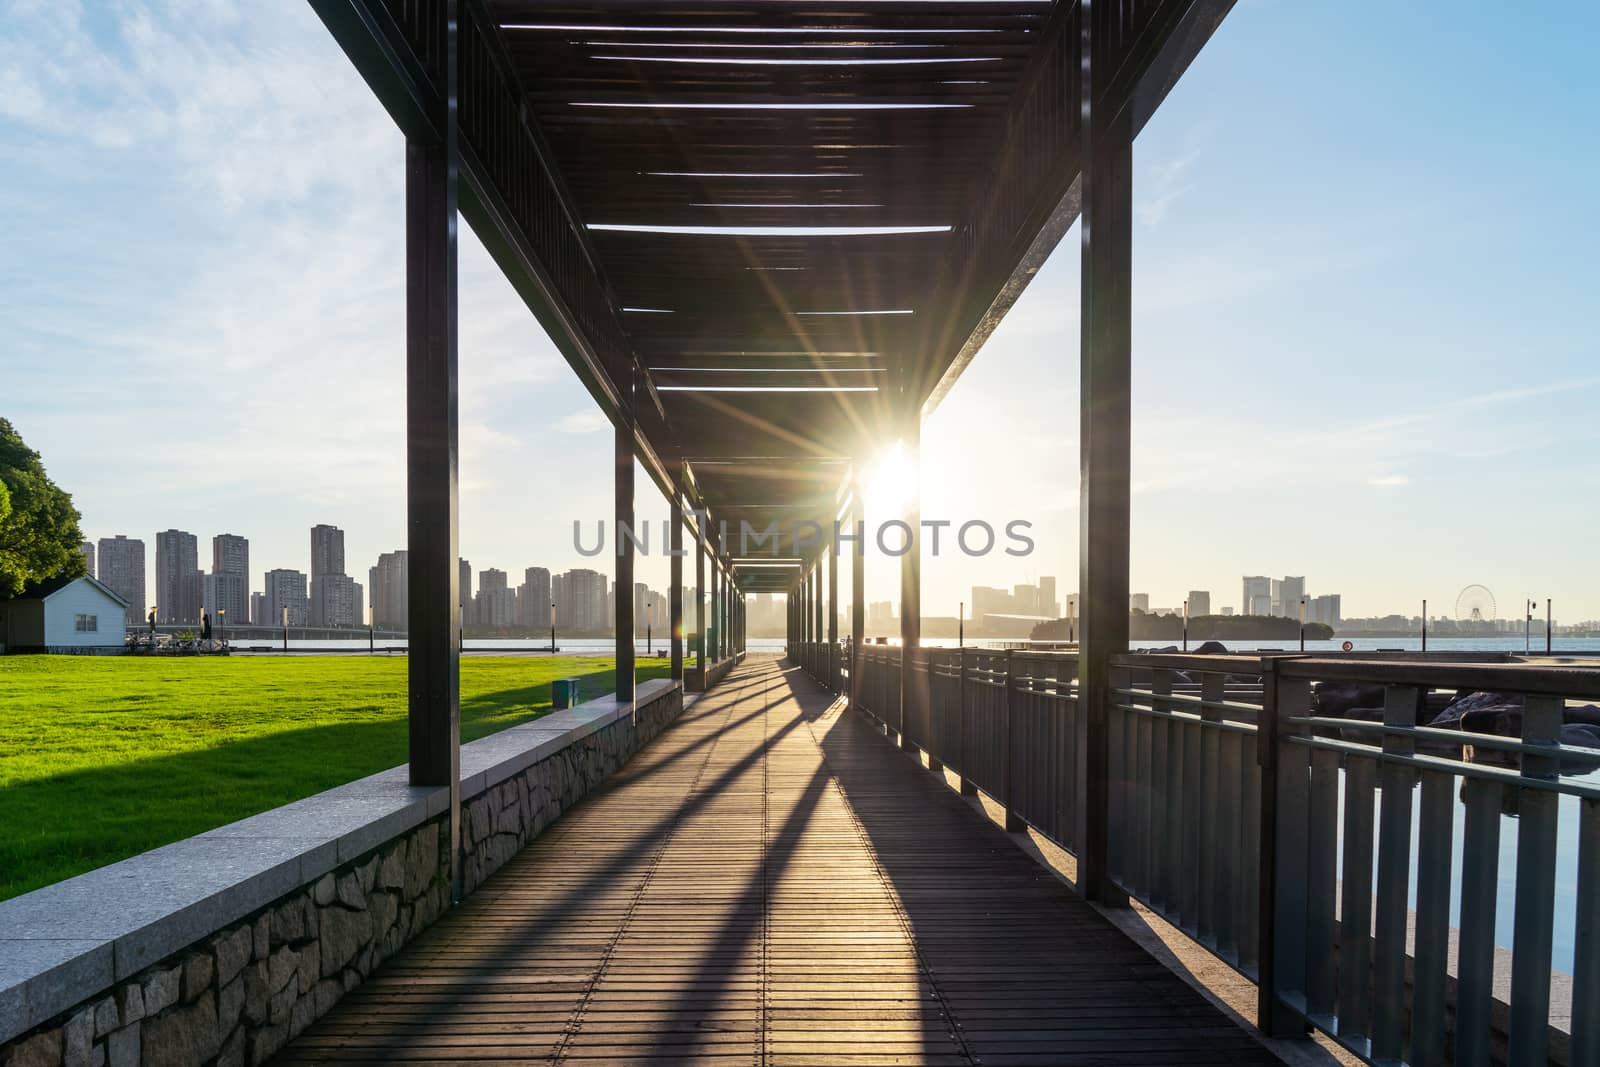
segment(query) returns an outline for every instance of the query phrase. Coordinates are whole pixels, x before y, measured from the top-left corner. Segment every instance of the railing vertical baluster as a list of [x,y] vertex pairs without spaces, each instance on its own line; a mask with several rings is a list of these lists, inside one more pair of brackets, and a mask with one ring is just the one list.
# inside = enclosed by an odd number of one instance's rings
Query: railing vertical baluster
[[1191,936],[1197,936],[1201,903],[1201,857],[1204,850],[1202,798],[1203,769],[1202,758],[1202,735],[1204,729],[1197,720],[1184,718],[1180,730],[1183,736],[1182,830],[1181,839],[1182,862],[1180,867],[1182,905],[1179,911],[1181,928]]
[[1497,891],[1502,787],[1498,782],[1468,777],[1465,782],[1465,814],[1461,903],[1459,933],[1454,1062],[1463,1067],[1476,1067],[1490,1063],[1495,916]]
[[[1225,959],[1238,962],[1237,932],[1234,925],[1238,898],[1246,894],[1240,880],[1241,837],[1244,829],[1241,794],[1243,783],[1242,739],[1239,733],[1226,729],[1215,729],[1219,762],[1218,833],[1215,839],[1217,854],[1214,872],[1216,883],[1214,899],[1217,953]],[[1216,720],[1222,721],[1222,713],[1219,709]]]
[[1003,757],[1004,822],[1006,831],[1020,832],[1026,829],[1025,824],[1017,810],[1015,763],[1013,744],[1016,735],[1013,706],[1016,698],[1013,692],[1014,662],[1011,650],[1004,652],[1002,684],[1004,737],[1002,749]]
[[1162,855],[1174,830],[1168,822],[1169,807],[1174,784],[1169,767],[1170,705],[1159,698],[1171,694],[1174,671],[1158,670],[1152,674],[1152,708],[1161,715],[1152,722],[1150,777],[1146,784],[1150,797],[1150,827],[1143,849],[1147,870],[1151,873],[1148,881],[1151,903],[1158,911],[1167,911],[1171,906],[1170,865]]
[[1235,927],[1238,941],[1239,966],[1246,974],[1259,973],[1260,959],[1259,935],[1262,893],[1258,891],[1261,878],[1261,810],[1264,797],[1261,769],[1258,759],[1259,733],[1240,735],[1244,781],[1241,790],[1241,816],[1239,821],[1241,838],[1239,889],[1237,894]]
[[959,753],[960,791],[962,795],[971,796],[977,795],[978,791],[973,774],[971,749],[968,738],[969,734],[968,697],[968,678],[967,657],[964,649],[959,649],[957,653],[959,668],[958,691],[959,711],[958,715],[959,733]]
[[[1141,714],[1132,717],[1135,739],[1136,775],[1134,783],[1137,811],[1137,839],[1129,844],[1135,858],[1136,882],[1141,893],[1150,894],[1153,887],[1152,866],[1150,859],[1150,843],[1153,830],[1152,803],[1154,784],[1152,769],[1153,728],[1155,724],[1151,716]],[[1126,685],[1131,688],[1131,679],[1123,672]]]
[[[1209,946],[1215,946],[1217,907],[1219,892],[1220,840],[1237,827],[1222,827],[1222,763],[1220,751],[1221,731],[1203,724],[1199,728],[1201,759],[1201,791],[1198,923],[1198,939]],[[1209,672],[1202,676],[1201,698],[1208,703],[1221,700],[1224,693],[1225,675]],[[1207,724],[1220,721],[1220,711],[1212,707],[1201,707],[1201,719]]]
[[1262,762],[1261,784],[1260,863],[1258,1026],[1273,1036],[1298,1035],[1304,1024],[1287,999],[1299,994],[1308,1005],[1308,960],[1320,954],[1321,943],[1307,940],[1314,933],[1308,921],[1312,821],[1308,818],[1314,799],[1311,789],[1311,748],[1306,744],[1307,728],[1287,720],[1305,716],[1309,709],[1309,683],[1281,676],[1274,661],[1263,662],[1263,708],[1259,719],[1258,754]]
[[1337,1016],[1339,1037],[1358,1046],[1370,1035],[1371,1005],[1370,991],[1375,792],[1376,788],[1376,761],[1370,757],[1351,753],[1346,758],[1343,823],[1343,854],[1340,903]]
[[1411,1024],[1412,1041],[1409,1061],[1415,1064],[1443,1063],[1446,1022],[1446,979],[1450,914],[1454,789],[1456,776],[1437,771],[1422,772],[1418,842],[1416,923]]
[[1313,748],[1311,756],[1310,798],[1307,807],[1307,924],[1309,943],[1314,948],[1307,960],[1306,1012],[1326,1028],[1331,1026],[1336,1004],[1336,957],[1333,949],[1339,942],[1336,915],[1336,894],[1338,882],[1339,757],[1336,752]]
[[1572,1067],[1600,1067],[1600,801],[1586,798],[1579,801],[1578,850],[1573,988],[1570,1016],[1571,1047],[1570,1060]]
[[[1513,1063],[1544,1064],[1549,1056],[1548,1023],[1553,931],[1553,911],[1559,795],[1547,788],[1519,788],[1519,816],[1508,1060]],[[1523,704],[1522,739],[1525,744],[1557,746],[1562,722],[1563,703],[1559,698],[1527,696]],[[1522,777],[1546,782],[1558,777],[1559,756],[1553,752],[1549,755],[1522,753]]]
[[[1372,1057],[1378,1060],[1398,1060],[1403,1056],[1406,1014],[1405,968],[1414,769],[1392,760],[1385,762],[1381,770],[1382,794],[1378,848],[1376,924],[1374,942]],[[1392,685],[1385,689],[1384,726],[1409,729],[1415,726],[1420,692],[1416,687]],[[1383,733],[1382,750],[1393,758],[1411,757],[1415,747],[1409,734]]]

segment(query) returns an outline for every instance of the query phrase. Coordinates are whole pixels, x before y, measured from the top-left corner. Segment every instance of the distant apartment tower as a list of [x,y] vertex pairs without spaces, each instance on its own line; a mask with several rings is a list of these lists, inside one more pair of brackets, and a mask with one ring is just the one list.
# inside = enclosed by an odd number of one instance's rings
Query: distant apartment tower
[[593,570],[580,568],[570,570],[552,579],[552,598],[556,604],[557,626],[563,629],[590,632],[604,631],[608,625],[609,582],[606,576]]
[[144,624],[150,604],[146,597],[146,571],[145,546],[143,540],[127,538],[124,534],[110,538],[101,538],[98,543],[98,572],[97,579],[127,602],[126,621],[130,626]]
[[80,546],[80,553],[84,556],[86,569],[85,573],[90,577],[96,577],[96,556],[94,543],[85,540]]
[[1263,576],[1245,576],[1242,581],[1242,610],[1244,615],[1272,615],[1272,606],[1273,580]]
[[250,595],[250,609],[251,621],[256,625],[270,625],[265,605],[265,593],[252,591]]
[[1056,599],[1056,577],[1046,576],[1040,578],[1038,582],[1038,613],[1046,616],[1059,617],[1059,606]]
[[518,592],[519,621],[523,626],[539,629],[548,628],[551,623],[552,577],[548,569],[540,567],[530,567],[525,570],[524,581]]
[[200,620],[202,591],[198,558],[198,543],[195,534],[175,529],[169,529],[156,534],[156,603],[159,622],[169,624],[198,624]]
[[1150,606],[1150,598],[1148,593],[1134,593],[1129,596],[1130,606],[1130,611],[1136,611],[1148,613]]
[[1199,590],[1192,590],[1187,594],[1188,608],[1188,613],[1191,618],[1211,615],[1211,600],[1209,591]]
[[265,625],[283,626],[287,608],[287,623],[291,626],[306,626],[308,619],[307,579],[304,573],[290,569],[277,569],[266,572],[263,599],[265,618],[257,621]]
[[1340,626],[1342,619],[1341,594],[1325,594],[1308,600],[1306,622],[1323,623],[1333,627]]
[[371,621],[374,626],[395,629],[406,629],[409,619],[409,570],[407,549],[379,555],[377,564],[369,570],[369,595],[371,607]]
[[866,618],[866,625],[870,630],[889,631],[894,628],[895,616],[892,602],[886,601],[869,602]]
[[344,547],[344,532],[339,528],[326,524],[318,524],[310,529],[311,566],[310,575],[313,580],[324,574],[341,575],[345,574]]
[[[208,603],[213,613],[225,611],[228,618],[236,624],[249,623],[249,542],[245,537],[229,534],[219,534],[213,537],[213,564],[210,576],[214,581],[215,597]],[[213,625],[217,625],[217,619],[213,618]]]
[[458,600],[460,607],[461,621],[463,625],[471,619],[473,596],[472,574],[470,562],[458,557]]
[[479,573],[479,591],[473,602],[474,606],[473,621],[480,625],[502,627],[510,625],[515,617],[514,611],[515,595],[509,588],[506,572],[495,568],[489,568]]
[[361,601],[361,587],[350,576],[339,574],[323,574],[311,580],[310,606],[310,625],[337,628],[347,628],[361,625],[364,621]]
[[1298,619],[1302,599],[1306,598],[1305,580],[1303,576],[1296,577],[1286,576],[1278,584],[1279,614],[1284,617]]

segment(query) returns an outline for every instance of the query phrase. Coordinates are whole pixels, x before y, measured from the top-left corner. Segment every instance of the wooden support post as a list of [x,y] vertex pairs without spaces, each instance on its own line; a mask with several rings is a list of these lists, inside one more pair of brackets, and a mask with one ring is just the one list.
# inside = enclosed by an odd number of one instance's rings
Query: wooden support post
[[[901,440],[905,468],[911,472],[908,499],[903,517],[908,530],[909,545],[901,560],[901,587],[900,744],[902,748],[917,747],[906,738],[920,720],[916,714],[920,692],[915,682],[914,660],[920,645],[921,628],[920,591],[920,409],[907,415]],[[927,743],[926,737],[918,739],[922,745]]]
[[827,630],[828,652],[824,666],[826,673],[828,687],[837,694],[841,689],[840,662],[838,653],[839,579],[838,573],[840,557],[838,541],[830,529],[831,552],[828,557],[828,601]]
[[1102,81],[1110,77],[1110,41],[1101,40],[1093,28],[1107,23],[1085,11],[1082,17],[1081,56],[1082,168],[1080,358],[1080,590],[1081,594],[1080,679],[1084,795],[1076,806],[1080,822],[1079,889],[1087,898],[1111,905],[1124,902],[1108,875],[1109,734],[1110,658],[1127,650],[1128,635],[1131,379],[1131,167],[1132,133],[1130,108],[1112,112],[1097,100]]
[[701,689],[705,688],[707,681],[706,666],[707,658],[706,611],[706,574],[705,533],[702,511],[695,533],[696,596],[695,600],[696,644],[697,665],[700,671]]
[[671,637],[670,651],[672,680],[681,684],[684,678],[683,575],[683,542],[682,538],[683,512],[681,497],[674,487],[671,508],[669,542],[670,563],[669,602]]
[[459,687],[460,611],[458,592],[458,358],[457,249],[458,135],[455,101],[457,81],[456,2],[446,3],[446,113],[439,122],[444,134],[440,141],[408,141],[406,153],[407,331],[407,502],[409,569],[408,743],[410,784],[448,787],[449,875],[454,899],[460,898]]
[[615,694],[618,701],[632,701],[634,694],[635,659],[634,646],[634,564],[633,545],[627,534],[632,531],[634,519],[634,434],[631,419],[626,414],[619,416],[615,430],[614,468],[616,545],[616,576],[614,600],[615,632]]

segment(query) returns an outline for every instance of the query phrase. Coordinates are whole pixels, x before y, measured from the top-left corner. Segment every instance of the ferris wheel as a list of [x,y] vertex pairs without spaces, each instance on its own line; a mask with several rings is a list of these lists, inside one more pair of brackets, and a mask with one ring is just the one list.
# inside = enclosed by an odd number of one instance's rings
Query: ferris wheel
[[1455,618],[1458,623],[1486,624],[1497,618],[1496,604],[1492,593],[1485,585],[1473,584],[1464,588],[1459,595],[1456,603]]

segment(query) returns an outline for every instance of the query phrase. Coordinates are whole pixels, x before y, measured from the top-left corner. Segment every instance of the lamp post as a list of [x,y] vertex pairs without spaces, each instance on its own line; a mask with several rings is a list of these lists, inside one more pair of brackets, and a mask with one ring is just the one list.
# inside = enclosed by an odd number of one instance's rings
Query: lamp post
[[1531,622],[1536,604],[1536,599],[1529,597],[1525,603],[1525,654],[1531,654]]
[[1186,654],[1188,649],[1189,599],[1185,598],[1183,602],[1183,615],[1182,648]]
[[958,609],[958,648],[964,648],[964,601],[960,601]]
[[1427,649],[1427,600],[1423,599],[1422,604],[1421,627],[1421,651],[1425,653]]
[[288,609],[286,605],[281,608],[282,634],[282,649],[285,654],[288,650],[288,629],[289,625],[288,616]]
[[1305,652],[1305,621],[1307,602],[1306,597],[1301,596],[1299,606],[1299,651]]
[[219,626],[219,636],[222,647],[226,648],[225,618],[226,612],[226,608],[218,608]]
[[1546,603],[1546,656],[1552,655],[1552,635],[1553,631],[1552,622],[1552,603],[1551,598],[1547,598]]
[[551,644],[550,650],[553,656],[556,651],[556,603],[553,599],[550,605],[550,622]]

